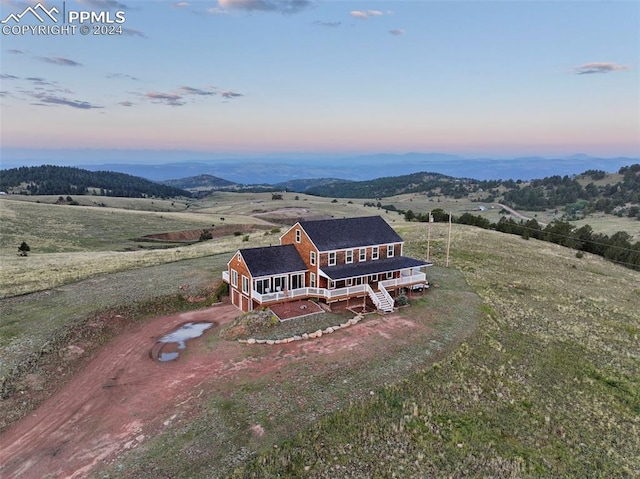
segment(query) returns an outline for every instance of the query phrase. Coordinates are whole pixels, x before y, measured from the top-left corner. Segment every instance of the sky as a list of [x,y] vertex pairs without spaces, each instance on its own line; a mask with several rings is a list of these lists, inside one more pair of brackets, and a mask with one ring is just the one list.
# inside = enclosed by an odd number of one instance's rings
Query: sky
[[[576,153],[607,157],[640,155],[640,1],[389,1],[223,0],[214,1],[46,0],[33,11],[24,10],[36,1],[1,0],[2,32],[0,47],[0,147],[5,162],[17,151],[44,152],[79,149],[91,156],[114,150],[181,150],[215,155],[348,154],[439,152],[470,156],[570,155]],[[75,27],[74,33],[35,35],[21,27]],[[103,15],[80,23],[67,17],[71,12]],[[31,13],[45,10],[58,20],[39,20]]]

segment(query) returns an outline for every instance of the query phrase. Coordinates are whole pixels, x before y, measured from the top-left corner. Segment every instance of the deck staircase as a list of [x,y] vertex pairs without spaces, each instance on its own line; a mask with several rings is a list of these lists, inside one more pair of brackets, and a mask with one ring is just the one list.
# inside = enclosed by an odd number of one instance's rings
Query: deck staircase
[[385,313],[389,313],[394,311],[394,301],[387,291],[383,286],[379,285],[378,291],[368,288],[369,295],[378,309],[379,310]]

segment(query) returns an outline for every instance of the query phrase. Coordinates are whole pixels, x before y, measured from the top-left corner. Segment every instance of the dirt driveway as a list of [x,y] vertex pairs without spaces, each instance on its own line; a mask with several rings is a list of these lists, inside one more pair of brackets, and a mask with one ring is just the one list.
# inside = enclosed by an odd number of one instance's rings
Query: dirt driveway
[[355,326],[312,341],[303,341],[275,346],[248,345],[220,340],[209,346],[203,338],[188,341],[186,350],[177,361],[161,363],[151,359],[149,353],[158,339],[185,322],[211,321],[216,324],[205,335],[217,334],[220,326],[233,320],[239,313],[232,305],[220,305],[197,311],[156,318],[119,336],[99,351],[79,374],[32,413],[6,431],[0,439],[0,477],[5,478],[78,478],[86,476],[92,468],[135,446],[170,424],[177,410],[186,410],[197,405],[197,391],[207,390],[207,384],[224,379],[250,378],[277,370],[284,364],[329,355],[333,358],[345,354],[371,355],[373,341],[380,343],[381,338],[400,343],[410,340],[410,329],[428,335],[428,327],[396,315],[374,316]]

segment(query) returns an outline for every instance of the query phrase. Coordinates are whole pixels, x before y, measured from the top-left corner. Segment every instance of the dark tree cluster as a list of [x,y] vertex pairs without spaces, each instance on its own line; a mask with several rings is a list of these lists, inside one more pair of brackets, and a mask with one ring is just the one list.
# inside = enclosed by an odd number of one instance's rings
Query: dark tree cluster
[[98,171],[94,172],[73,167],[44,165],[36,167],[21,167],[2,171],[0,177],[0,189],[4,191],[13,191],[21,194],[34,195],[83,195],[92,194],[104,196],[142,198],[147,197],[154,197],[167,198],[181,196],[191,197],[190,193],[181,189],[157,183],[138,177],[126,174],[106,171]]
[[[529,185],[507,191],[504,195],[504,203],[512,207],[535,211],[564,207],[570,216],[578,210],[585,214],[599,211],[610,214],[624,215],[640,219],[640,209],[636,207],[640,202],[640,163],[620,168],[618,173],[623,176],[622,180],[616,183],[597,186],[593,181],[583,187],[575,178],[554,176],[532,181]],[[595,181],[602,180],[607,175],[600,170],[587,170],[582,176],[589,176]]]
[[[591,226],[585,225],[579,228],[566,221],[554,220],[543,228],[535,219],[516,221],[512,218],[502,217],[497,223],[493,223],[481,216],[465,213],[459,217],[453,216],[451,222],[474,226],[520,236],[525,239],[531,238],[554,243],[577,250],[598,255],[632,269],[640,270],[640,241],[633,243],[630,235],[625,232],[618,232],[610,236],[605,234],[594,233]],[[434,222],[449,222],[449,214],[441,209],[435,209],[431,211]],[[405,219],[410,212],[413,221],[428,221],[428,214],[416,214],[409,210],[405,215]]]

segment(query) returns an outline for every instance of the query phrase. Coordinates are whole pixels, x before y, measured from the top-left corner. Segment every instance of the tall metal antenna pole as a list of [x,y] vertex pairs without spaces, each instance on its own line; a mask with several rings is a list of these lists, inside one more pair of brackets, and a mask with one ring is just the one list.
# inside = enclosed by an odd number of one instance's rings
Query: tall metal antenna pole
[[430,259],[430,239],[431,223],[433,222],[433,218],[430,211],[429,211],[428,216],[428,226],[427,245],[426,260],[429,261]]
[[450,211],[449,216],[449,225],[448,236],[446,252],[446,261],[445,266],[448,267],[449,265],[449,257],[450,247],[451,235],[452,215]]

